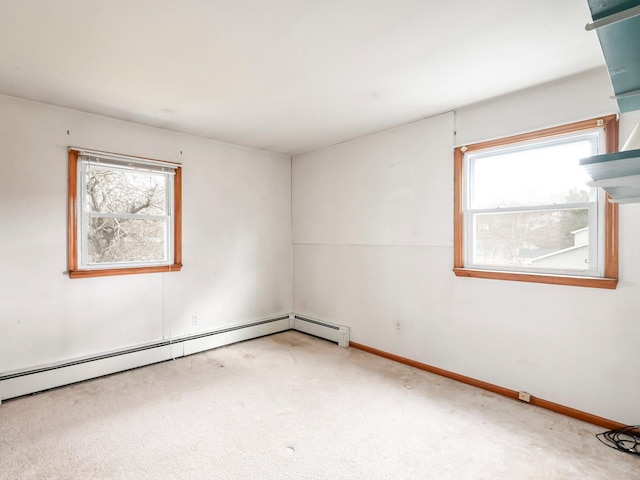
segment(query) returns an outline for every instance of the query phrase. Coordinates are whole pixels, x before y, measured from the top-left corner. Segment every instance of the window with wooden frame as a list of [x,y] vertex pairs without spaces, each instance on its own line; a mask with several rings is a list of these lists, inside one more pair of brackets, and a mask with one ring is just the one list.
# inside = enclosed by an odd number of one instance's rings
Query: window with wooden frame
[[70,147],[68,157],[68,273],[71,278],[177,271],[181,270],[181,164]]
[[457,276],[616,289],[618,274],[618,204],[611,203],[603,190],[588,185],[589,178],[579,165],[580,158],[618,151],[618,122],[616,114],[520,135],[454,148],[454,271]]

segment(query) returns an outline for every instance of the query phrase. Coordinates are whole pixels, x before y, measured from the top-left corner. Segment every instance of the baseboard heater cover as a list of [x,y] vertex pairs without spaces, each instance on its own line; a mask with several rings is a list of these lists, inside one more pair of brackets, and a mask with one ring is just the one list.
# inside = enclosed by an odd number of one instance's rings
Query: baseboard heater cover
[[0,401],[94,378],[168,360],[173,359],[230,344],[280,332],[291,329],[290,315],[286,315],[201,333],[153,343],[59,363],[0,375]]
[[343,347],[349,347],[349,336],[350,332],[348,327],[342,326],[311,318],[298,315],[292,315],[292,329],[305,333],[332,341]]

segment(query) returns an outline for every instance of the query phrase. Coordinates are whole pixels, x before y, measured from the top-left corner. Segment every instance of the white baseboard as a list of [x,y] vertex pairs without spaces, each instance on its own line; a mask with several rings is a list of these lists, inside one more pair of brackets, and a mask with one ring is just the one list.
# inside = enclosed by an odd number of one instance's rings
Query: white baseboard
[[16,372],[0,374],[0,401],[114,373],[168,360],[177,358],[210,349],[283,331],[290,329],[288,315],[197,334],[92,356]]
[[344,347],[349,345],[349,327],[340,326],[292,314],[284,316],[242,324],[216,330],[97,355],[25,370],[0,374],[0,401],[82,381],[168,360],[243,341],[292,329],[332,341]]
[[204,334],[189,337],[183,341],[185,356],[215,348],[251,339],[284,331],[289,330],[289,316],[260,322],[256,322],[246,325],[240,325],[216,331],[215,335]]
[[0,399],[4,400],[53,388],[134,368],[167,360],[172,358],[172,345],[159,345],[151,348],[139,351],[126,351],[121,354],[104,358],[87,359],[78,363],[70,362],[56,366],[36,369],[15,375],[3,375],[0,379]]

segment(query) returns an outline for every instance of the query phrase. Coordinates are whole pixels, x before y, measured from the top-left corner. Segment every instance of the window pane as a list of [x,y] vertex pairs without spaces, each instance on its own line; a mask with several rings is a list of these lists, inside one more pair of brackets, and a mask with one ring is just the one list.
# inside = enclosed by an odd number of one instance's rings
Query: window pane
[[549,269],[558,269],[589,270],[589,248],[588,209],[577,209],[507,213],[475,214],[473,218],[473,229],[474,239],[472,257],[475,265],[522,267]]
[[151,262],[162,262],[166,260],[165,254],[166,234],[166,222],[162,219],[132,219],[110,218],[90,218],[89,223],[87,248],[88,252],[88,264]]
[[577,203],[589,201],[593,190],[585,185],[590,179],[586,173],[579,165],[579,160],[597,153],[594,149],[595,145],[586,138],[575,142],[542,146],[535,148],[486,156],[479,155],[470,157],[473,179],[472,177],[470,204],[472,209]]
[[88,211],[107,213],[122,213],[152,215],[161,215],[165,214],[166,203],[165,198],[166,176],[162,174],[141,171],[114,169],[91,165],[87,169],[87,185],[86,206]]

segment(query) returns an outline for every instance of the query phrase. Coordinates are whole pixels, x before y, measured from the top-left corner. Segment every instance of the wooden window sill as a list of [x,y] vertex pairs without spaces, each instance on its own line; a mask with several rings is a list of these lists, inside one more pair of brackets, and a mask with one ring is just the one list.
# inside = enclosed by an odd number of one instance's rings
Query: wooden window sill
[[182,267],[181,263],[180,264],[167,265],[144,267],[131,267],[123,268],[80,270],[74,270],[68,272],[70,278],[85,278],[107,276],[126,275],[133,274],[154,273],[173,272],[180,271]]
[[619,279],[615,278],[587,277],[527,273],[472,269],[460,268],[453,268],[455,275],[459,277],[468,277],[490,279],[514,281],[549,284],[559,285],[589,287],[594,288],[615,289]]

